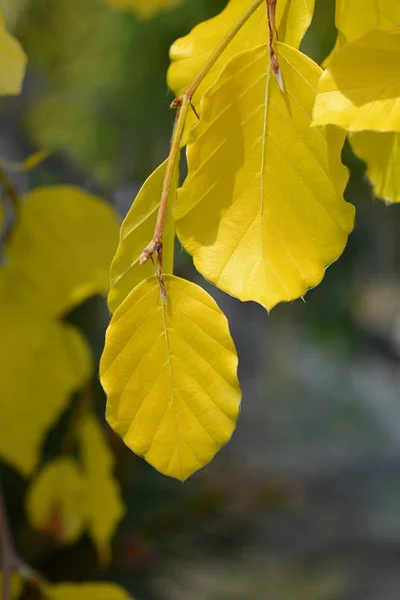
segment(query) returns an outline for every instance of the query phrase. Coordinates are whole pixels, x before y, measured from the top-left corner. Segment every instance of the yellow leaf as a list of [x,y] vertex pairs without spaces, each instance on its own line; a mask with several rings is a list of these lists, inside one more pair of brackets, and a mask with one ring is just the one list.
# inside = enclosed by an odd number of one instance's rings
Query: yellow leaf
[[[18,574],[12,573],[10,581],[10,586],[11,598],[7,600],[15,600],[20,597],[22,590],[23,585],[21,578]],[[2,580],[3,576],[0,570],[0,600],[3,600],[2,590],[2,586],[3,582]]]
[[[50,321],[34,310],[30,306],[11,295],[7,303],[2,296],[0,307],[0,360],[3,367],[0,377],[1,397],[0,442],[0,457],[24,475],[30,475],[37,465],[40,455],[42,443],[48,431],[62,414],[72,394],[84,385],[90,377],[92,369],[90,351],[84,338],[77,329],[69,325]],[[10,289],[6,288],[5,292],[10,295]]]
[[[172,63],[168,72],[168,85],[178,97],[192,81],[211,53],[230,29],[249,6],[250,0],[230,0],[226,8],[217,16],[196,26],[188,35],[177,40],[171,47],[170,56]],[[249,50],[267,42],[269,38],[268,21],[266,4],[264,1],[229,45],[209,73],[194,95],[193,102],[200,110],[200,101],[206,91],[216,80],[225,64],[237,53],[245,50]],[[277,4],[276,22],[280,41],[298,47],[311,22],[314,9],[315,0],[279,0]],[[187,131],[196,121],[196,117],[190,113],[187,122]]]
[[400,132],[400,105],[399,101],[400,91],[400,28],[392,30],[375,30],[347,44],[334,54],[319,82],[314,112],[314,124],[319,125],[332,124],[340,126],[350,131],[360,131],[364,130]]
[[193,257],[196,268],[218,287],[243,300],[255,300],[270,309],[279,302],[298,298],[321,281],[327,266],[340,257],[353,226],[354,208],[343,201],[343,193],[349,175],[339,160],[345,134],[334,128],[328,130],[310,127],[315,90],[321,71],[315,63],[295,49],[279,43],[279,59],[286,91],[283,95],[271,71],[268,47],[264,46],[238,54],[227,66],[217,83],[204,96],[202,119],[192,131],[187,148],[189,175],[178,195],[174,210],[178,238]]
[[400,133],[359,132],[350,135],[350,142],[355,154],[367,163],[367,175],[373,185],[375,197],[376,196],[389,202],[400,202]]
[[348,41],[353,40],[365,34],[369,31],[377,28],[388,29],[400,24],[400,4],[398,0],[375,0],[371,1],[359,0],[336,0],[336,25]]
[[66,544],[75,542],[80,536],[84,528],[86,519],[85,506],[86,483],[83,475],[75,462],[68,458],[59,458],[48,463],[35,479],[28,490],[26,498],[26,508],[29,521],[33,527],[53,537],[62,543]]
[[51,152],[47,150],[41,150],[36,152],[29,156],[21,163],[1,159],[1,164],[7,171],[16,172],[22,172],[32,170],[38,166],[48,158]]
[[97,546],[102,564],[107,564],[110,560],[110,542],[117,526],[125,512],[121,497],[120,487],[114,476],[114,457],[107,443],[105,435],[95,415],[91,412],[87,412],[79,421],[78,438],[81,450],[83,469],[85,473],[87,484],[86,509],[89,525],[89,531]]
[[[109,310],[113,313],[129,294],[132,289],[142,281],[154,274],[154,266],[150,260],[144,265],[139,265],[139,259],[144,249],[152,239],[154,232],[160,201],[167,160],[149,176],[141,189],[121,227],[120,240],[119,246],[111,267],[111,287],[108,299]],[[172,184],[164,230],[163,245],[163,272],[172,274],[173,268],[174,242],[175,235],[171,209],[176,193],[179,172],[177,168],[175,180]]]
[[67,583],[48,586],[49,597],[53,600],[132,600],[128,592],[118,585],[111,583],[99,582],[97,583],[91,583],[75,584]]
[[106,4],[115,9],[122,10],[129,10],[134,12],[144,19],[150,18],[160,11],[173,8],[182,2],[182,0],[104,0]]
[[0,90],[0,95],[15,95],[20,93],[25,72],[26,64],[26,57],[20,44],[16,39],[7,32],[3,16],[0,12]]
[[60,316],[91,295],[109,293],[109,269],[117,244],[119,225],[113,209],[103,200],[73,186],[55,186],[35,189],[27,195],[20,210],[19,221],[7,249],[8,273],[19,278],[25,284],[25,295],[42,310],[53,316]]
[[198,286],[168,274],[165,278],[167,302],[161,300],[158,282],[154,276],[136,287],[114,314],[107,332],[106,344],[100,367],[101,381],[108,395],[107,420],[130,448],[164,474],[183,480],[208,463],[232,435],[238,414],[241,395],[237,378],[237,357],[225,317],[211,297]]

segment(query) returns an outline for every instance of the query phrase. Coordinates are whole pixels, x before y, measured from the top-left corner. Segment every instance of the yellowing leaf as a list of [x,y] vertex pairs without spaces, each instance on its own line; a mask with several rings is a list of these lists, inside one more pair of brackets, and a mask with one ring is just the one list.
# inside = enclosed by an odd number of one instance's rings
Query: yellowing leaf
[[106,344],[100,367],[101,381],[108,395],[107,420],[129,447],[164,474],[183,480],[210,461],[218,451],[231,437],[238,414],[241,395],[237,379],[237,357],[225,317],[210,296],[198,286],[173,276],[165,275],[167,302],[161,300],[158,282],[154,276],[136,287],[114,314],[107,332]]
[[393,27],[400,24],[400,4],[398,0],[350,0],[336,0],[336,25],[348,41],[352,40],[365,34],[372,29],[380,28],[384,29]]
[[[109,310],[113,313],[137,284],[154,274],[154,267],[151,261],[143,265],[138,264],[141,254],[152,238],[154,233],[161,196],[167,161],[165,161],[149,177],[141,189],[121,227],[120,240],[119,246],[111,267],[111,287],[108,299]],[[171,207],[175,198],[178,181],[178,168],[177,170],[175,180],[172,184],[164,230],[163,245],[163,272],[172,274],[173,268],[174,240],[175,236]]]
[[[0,307],[0,360],[3,367],[0,376],[1,399],[0,440],[0,457],[24,475],[29,475],[36,467],[40,456],[41,446],[48,431],[61,415],[73,393],[83,386],[90,377],[92,369],[90,351],[84,338],[77,329],[66,324],[49,321],[26,304],[11,296],[7,304],[3,298]],[[10,293],[9,287],[5,289],[6,293]]]
[[20,44],[16,39],[7,32],[3,16],[0,12],[0,95],[15,95],[20,93],[25,72],[26,64],[26,57]]
[[104,200],[72,186],[39,187],[27,195],[20,211],[18,226],[15,230],[7,249],[8,273],[19,278],[25,285],[25,295],[43,311],[53,316],[61,315],[91,295],[99,293],[106,294],[109,289],[109,269],[117,244],[119,224],[113,210]]
[[[192,81],[215,48],[225,35],[251,4],[251,0],[230,0],[226,8],[217,16],[196,26],[188,35],[177,40],[171,47],[170,56],[172,63],[168,72],[168,85],[178,97]],[[254,14],[247,22],[223,53],[195,93],[193,100],[194,104],[200,109],[200,100],[206,91],[216,80],[225,64],[237,53],[245,50],[249,50],[267,42],[269,38],[268,22],[266,2],[263,2]],[[298,47],[311,22],[314,9],[315,0],[279,0],[277,4],[276,22],[280,41]],[[187,130],[196,122],[196,118],[191,112],[188,116]]]
[[136,13],[143,18],[150,18],[162,10],[170,9],[176,6],[182,2],[182,0],[103,0],[111,7],[120,10],[130,10]]
[[360,132],[351,134],[350,141],[354,153],[367,163],[367,175],[373,185],[375,196],[390,202],[400,202],[400,134],[396,133]]
[[68,458],[61,458],[49,462],[34,480],[27,493],[26,500],[26,508],[29,521],[33,527],[54,537],[62,543],[73,543],[78,539],[84,528],[86,515],[85,510],[85,502],[86,484],[82,473],[75,462]]
[[101,560],[103,564],[110,563],[110,542],[117,526],[124,514],[124,508],[121,498],[120,486],[114,476],[114,457],[108,445],[103,431],[94,413],[88,412],[79,420],[78,435],[82,458],[82,465],[85,473],[87,484],[87,492],[85,503],[89,526],[89,531],[97,546]]
[[314,124],[319,125],[331,124],[338,125],[350,131],[372,130],[377,131],[400,131],[400,105],[399,101],[400,91],[400,28],[386,31],[375,30],[347,44],[334,54],[318,84],[318,93],[314,110]]
[[[21,577],[17,574],[13,572],[10,579],[10,592],[11,598],[7,600],[16,600],[20,595],[22,591],[22,581]],[[3,575],[0,570],[0,600],[3,600],[2,590],[3,580]]]
[[49,597],[53,600],[132,600],[128,592],[118,585],[111,583],[99,582],[97,583],[91,583],[75,584],[67,583],[48,586]]
[[192,131],[187,148],[189,175],[178,195],[174,210],[178,237],[188,252],[193,256],[196,268],[218,287],[243,300],[254,300],[269,309],[281,301],[289,301],[302,296],[322,280],[326,267],[340,257],[353,226],[354,208],[343,201],[343,192],[349,176],[339,160],[345,134],[336,129],[325,130],[310,127],[315,90],[321,71],[315,63],[295,49],[279,44],[279,60],[286,91],[283,95],[271,71],[268,47],[264,46],[238,54],[227,66],[217,83],[204,96],[202,119]]

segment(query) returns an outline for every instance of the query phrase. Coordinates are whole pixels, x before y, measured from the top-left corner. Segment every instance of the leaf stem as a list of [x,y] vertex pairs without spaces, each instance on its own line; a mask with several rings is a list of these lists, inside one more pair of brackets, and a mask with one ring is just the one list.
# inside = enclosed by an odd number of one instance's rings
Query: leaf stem
[[171,148],[168,160],[166,174],[164,180],[159,210],[153,239],[144,250],[139,261],[141,265],[152,259],[155,253],[157,257],[156,273],[160,283],[161,295],[165,299],[165,287],[162,281],[162,247],[163,231],[174,172],[178,161],[187,114],[190,107],[197,113],[192,104],[192,97],[204,79],[220,57],[241,29],[257,9],[265,0],[253,0],[253,2],[222,39],[208,58],[194,79],[181,96],[172,102],[171,108],[176,108],[177,112],[171,144]]

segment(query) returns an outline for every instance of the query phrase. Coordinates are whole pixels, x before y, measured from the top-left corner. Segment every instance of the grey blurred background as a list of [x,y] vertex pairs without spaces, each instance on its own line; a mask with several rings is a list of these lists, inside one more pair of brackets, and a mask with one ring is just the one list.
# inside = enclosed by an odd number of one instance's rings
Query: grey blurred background
[[[276,307],[269,315],[257,304],[242,304],[207,285],[194,271],[189,257],[177,247],[176,273],[204,284],[228,315],[239,355],[244,402],[236,434],[211,465],[182,485],[164,478],[113,439],[128,512],[116,538],[113,563],[108,572],[98,572],[91,542],[85,538],[73,547],[53,549],[39,543],[25,523],[22,501],[25,483],[3,466],[12,505],[11,516],[19,546],[26,557],[50,579],[111,578],[124,584],[140,600],[399,600],[400,587],[400,206],[387,206],[373,196],[362,165],[346,146],[343,157],[352,174],[346,196],[357,208],[356,228],[341,259],[327,270],[324,281],[302,301]],[[45,164],[31,173],[16,177],[21,191],[41,183],[74,183],[108,198],[123,217],[145,177],[166,157],[174,117],[168,109],[172,96],[165,85],[169,45],[201,20],[213,16],[226,4],[226,0],[187,0],[179,7],[143,23],[131,14],[112,11],[98,0],[0,0],[12,32],[21,40],[30,60],[22,97],[0,101],[0,155],[18,162],[40,147],[55,150]],[[327,56],[335,40],[333,0],[318,0],[314,21],[302,49],[319,62]],[[68,316],[87,333],[96,356],[100,356],[108,314],[103,300],[95,297]],[[105,399],[98,383],[94,383],[99,412],[104,411]]]

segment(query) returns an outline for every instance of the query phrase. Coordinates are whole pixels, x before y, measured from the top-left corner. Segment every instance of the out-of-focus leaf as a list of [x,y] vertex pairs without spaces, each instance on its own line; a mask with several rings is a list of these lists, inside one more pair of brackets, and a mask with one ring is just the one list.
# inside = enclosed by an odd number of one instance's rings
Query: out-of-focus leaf
[[[109,311],[114,312],[137,284],[154,274],[154,267],[151,261],[140,266],[139,259],[144,249],[153,237],[160,202],[163,182],[167,165],[166,161],[151,174],[142,187],[121,227],[120,240],[119,246],[111,267],[111,287],[108,299]],[[163,272],[172,274],[173,268],[174,243],[175,235],[172,214],[172,204],[175,199],[178,182],[178,170],[177,168],[175,180],[172,184],[163,237]]]
[[[83,386],[90,377],[92,369],[90,351],[84,338],[76,328],[66,324],[51,321],[22,301],[12,296],[8,287],[2,287],[0,317],[0,361],[3,366],[0,376],[1,401],[0,438],[0,454],[3,460],[25,475],[29,475],[36,467],[45,435],[64,410],[72,394]],[[4,294],[11,294],[8,298]]]
[[27,195],[20,210],[18,226],[14,232],[7,250],[7,273],[18,278],[24,287],[24,293],[34,305],[40,306],[41,310],[51,316],[60,316],[88,297],[98,293],[106,295],[109,289],[109,272],[111,261],[117,245],[119,224],[112,208],[102,199],[73,186],[55,186],[35,189]]
[[26,56],[19,42],[11,35],[7,32],[4,17],[0,11],[0,95],[15,95],[20,93],[25,72],[26,64]]
[[398,101],[400,94],[400,77],[399,73],[400,55],[400,28],[389,30],[373,30],[362,37],[348,43],[334,54],[320,80],[318,86],[318,92],[314,109],[314,125],[334,124],[353,132],[367,130],[383,132],[388,131],[400,132],[400,105]]
[[29,521],[33,527],[50,535],[62,543],[72,543],[78,539],[84,528],[86,516],[86,505],[85,500],[87,485],[83,473],[72,459],[66,458],[60,458],[48,463],[34,480],[27,493],[26,500],[26,508]]
[[85,473],[87,484],[87,492],[85,500],[89,531],[97,546],[101,562],[106,565],[110,560],[110,542],[117,526],[124,514],[124,506],[121,499],[120,487],[114,475],[114,467],[115,463],[114,456],[107,443],[104,431],[95,415],[91,412],[87,412],[81,418],[78,425],[78,440],[80,445],[82,460],[82,466]]
[[150,18],[154,15],[162,10],[166,10],[175,7],[183,1],[181,0],[103,0],[106,4],[115,9],[133,11],[143,18]]
[[[17,600],[22,592],[22,582],[21,577],[17,574],[13,573],[11,576],[10,585],[10,590],[11,598],[8,600]],[[3,582],[2,580],[3,576],[0,570],[0,600],[3,600],[2,590],[2,586]]]
[[164,474],[183,480],[209,462],[232,435],[238,415],[241,395],[237,377],[237,357],[226,319],[212,298],[200,286],[167,274],[165,280],[167,299],[163,302],[156,276],[138,285],[115,312],[107,332],[106,344],[100,367],[102,383],[108,395],[107,418],[111,426],[121,435],[128,446]]
[[22,172],[32,170],[38,166],[48,158],[51,153],[49,150],[40,150],[27,157],[22,163],[18,163],[5,160],[1,160],[1,164],[3,165],[6,170],[14,172]]
[[53,585],[48,588],[49,594],[52,600],[131,600],[131,597],[126,590],[116,584],[103,582],[99,582],[97,583],[90,583],[74,584],[68,583]]

